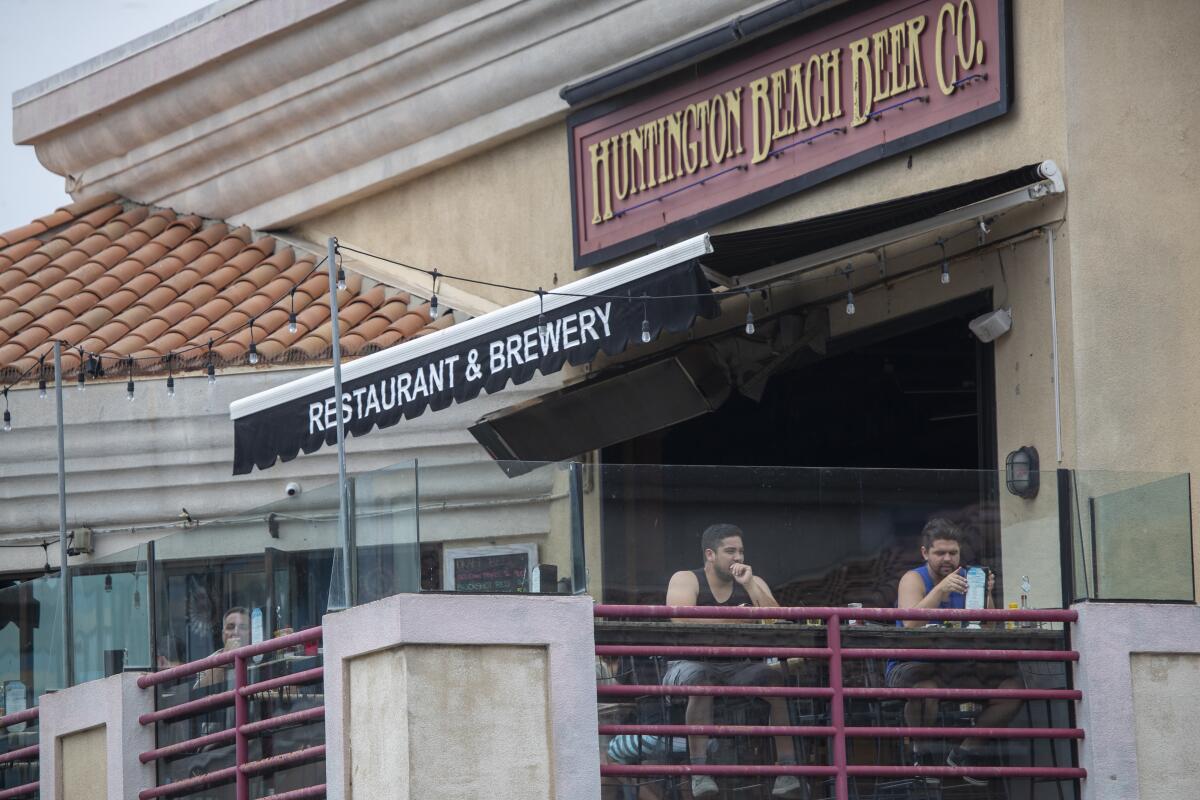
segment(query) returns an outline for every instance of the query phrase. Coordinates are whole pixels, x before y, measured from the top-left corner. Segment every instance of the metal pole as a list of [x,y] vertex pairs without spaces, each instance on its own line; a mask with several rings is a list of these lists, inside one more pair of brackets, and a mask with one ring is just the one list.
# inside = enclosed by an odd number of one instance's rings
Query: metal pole
[[[61,343],[56,339],[53,344],[55,378],[57,439],[60,565],[60,599],[63,624],[63,662],[65,687],[74,685],[73,627],[72,590],[68,559],[68,542],[66,526],[65,451],[61,351]],[[83,369],[82,360],[79,369]]]
[[330,288],[331,327],[334,386],[337,409],[338,484],[339,490],[339,529],[343,550],[342,578],[344,582],[346,605],[352,608],[355,604],[357,592],[352,580],[351,559],[355,558],[352,548],[349,525],[346,471],[344,420],[342,410],[343,401],[341,367],[336,255],[337,243],[336,237],[329,237],[327,241],[327,264]]

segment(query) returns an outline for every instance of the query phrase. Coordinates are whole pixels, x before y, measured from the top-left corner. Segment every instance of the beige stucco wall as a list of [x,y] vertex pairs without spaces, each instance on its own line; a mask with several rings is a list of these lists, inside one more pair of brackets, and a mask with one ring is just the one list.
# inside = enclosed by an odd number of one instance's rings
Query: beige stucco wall
[[107,783],[106,725],[59,737],[61,771],[59,777],[59,797],[63,800],[96,800],[101,790]]
[[466,798],[552,798],[547,713],[547,667],[544,647],[407,645],[349,660],[349,685],[352,798],[417,798],[447,796]]
[[[420,267],[524,287],[546,286],[573,281],[566,127],[560,124],[534,131],[523,138],[453,164],[414,181],[303,224],[296,233],[314,241],[323,241],[331,235],[377,254]],[[459,284],[462,288],[499,303],[508,303],[528,297],[511,291]]]
[[[1186,0],[1145,4],[1100,0],[1072,3],[1065,35],[1068,139],[1071,158],[1071,236],[1069,240],[1075,346],[1075,415],[1079,431],[1077,457],[1081,469],[1184,471],[1193,472],[1192,495],[1197,496],[1196,474],[1200,469],[1200,369],[1196,368],[1200,333],[1200,244],[1195,231],[1200,205],[1200,149],[1195,141],[1200,124],[1200,56],[1194,46],[1200,31],[1200,5]],[[1193,523],[1200,522],[1193,502]]]
[[1200,697],[1200,655],[1193,653],[1166,654],[1133,652],[1130,656],[1134,706],[1133,711],[1136,733],[1137,765],[1141,800],[1170,800],[1195,795],[1200,784],[1200,763],[1194,758],[1194,709],[1191,703],[1181,703],[1179,699]]

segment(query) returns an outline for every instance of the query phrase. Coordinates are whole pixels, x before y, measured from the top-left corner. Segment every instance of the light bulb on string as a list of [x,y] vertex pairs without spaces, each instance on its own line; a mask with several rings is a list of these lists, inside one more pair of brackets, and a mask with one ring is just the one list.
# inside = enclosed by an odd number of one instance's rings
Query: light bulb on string
[[336,286],[339,291],[345,290],[347,287],[346,276],[341,261],[340,249],[336,250],[337,262]]
[[5,403],[5,409],[3,415],[3,431],[8,432],[12,430],[11,415],[8,405],[8,388],[3,389],[3,395]]
[[251,319],[250,326],[250,336],[249,351],[247,357],[247,362],[251,365],[256,365],[259,361],[259,357],[254,337],[254,321]]
[[845,313],[849,316],[853,316],[856,312],[856,307],[854,301],[854,295],[852,290],[847,290],[847,299]]
[[948,259],[946,255],[945,240],[939,238],[936,243],[941,249],[942,253],[940,283],[947,286],[951,281],[949,269]]
[[168,366],[168,377],[166,383],[166,391],[169,398],[175,397],[175,382],[173,376],[173,353],[169,353],[165,356]]
[[745,326],[745,331],[746,335],[753,335],[755,332],[755,327],[752,309],[752,302],[750,290],[746,290],[747,306],[747,312]]
[[79,356],[79,372],[77,378],[77,390],[81,392],[85,391],[85,384],[86,380],[85,375],[85,367],[84,352],[82,347],[78,348]]
[[213,343],[213,339],[210,338],[208,344],[207,363],[206,368],[207,380],[210,385],[215,384],[216,380],[216,376],[212,353]]
[[48,394],[46,377],[45,376],[45,355],[42,355],[39,359],[39,385],[38,383],[39,398],[45,400]]
[[173,376],[168,376],[167,380],[166,385],[167,396],[171,398],[175,397],[175,384]]
[[129,373],[126,388],[127,400],[130,402],[134,401],[135,397],[135,385],[133,379],[133,360],[132,357],[128,359]]
[[48,394],[47,382],[43,376],[39,381],[39,398],[43,400],[47,398]]
[[539,302],[538,331],[540,336],[547,336],[548,326],[544,311],[544,290],[540,286],[537,291]]
[[438,315],[438,306],[437,289],[439,274],[438,270],[436,268],[431,272],[433,289],[430,301],[430,315],[431,319],[436,319]]
[[652,340],[650,325],[648,318],[648,304],[645,296],[643,296],[643,319],[641,327],[641,341],[646,344],[650,343]]
[[295,299],[296,287],[293,287],[290,292],[291,298],[291,304],[287,329],[290,334],[296,334],[298,330],[297,318],[295,311]]

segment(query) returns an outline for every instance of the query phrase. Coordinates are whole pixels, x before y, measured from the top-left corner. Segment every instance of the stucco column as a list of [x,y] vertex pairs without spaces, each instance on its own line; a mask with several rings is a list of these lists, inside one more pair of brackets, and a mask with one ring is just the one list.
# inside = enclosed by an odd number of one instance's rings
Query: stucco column
[[1075,667],[1075,685],[1084,694],[1078,706],[1078,723],[1086,735],[1080,746],[1081,765],[1089,775],[1083,783],[1083,800],[1164,800],[1194,796],[1200,783],[1200,765],[1194,754],[1195,706],[1200,693],[1200,607],[1189,605],[1090,602],[1074,605],[1080,617],[1072,629],[1072,645],[1081,655]]
[[597,800],[600,795],[592,601],[587,597],[405,594],[324,617],[327,772],[328,800],[451,796],[465,800],[547,799]]
[[141,765],[138,754],[154,748],[154,728],[140,726],[138,716],[153,710],[153,692],[136,687],[137,673],[128,672],[75,686],[40,698],[39,736],[40,752],[40,797],[45,800],[124,800],[137,797],[140,791],[154,786],[154,764]]

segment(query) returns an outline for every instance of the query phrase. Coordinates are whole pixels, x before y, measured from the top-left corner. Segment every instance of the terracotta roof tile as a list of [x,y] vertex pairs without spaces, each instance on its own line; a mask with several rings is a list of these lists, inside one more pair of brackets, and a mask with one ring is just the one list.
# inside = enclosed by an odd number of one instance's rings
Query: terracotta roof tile
[[[172,354],[176,373],[205,369],[212,339],[212,359],[219,365],[244,364],[252,336],[263,365],[329,359],[331,352],[327,274],[313,269],[316,258],[246,229],[122,202],[112,194],[75,202],[0,236],[0,382],[36,381],[38,360],[57,339],[71,346],[63,352],[64,370],[71,381],[82,364],[77,346],[100,357],[111,378],[126,375],[125,358],[135,357],[135,374],[164,374],[167,354]],[[361,275],[349,273],[347,290],[338,291],[343,351],[348,358],[361,355],[430,330],[427,306],[412,307],[409,295],[377,285],[366,289]],[[297,316],[297,333],[286,330],[293,307]]]

